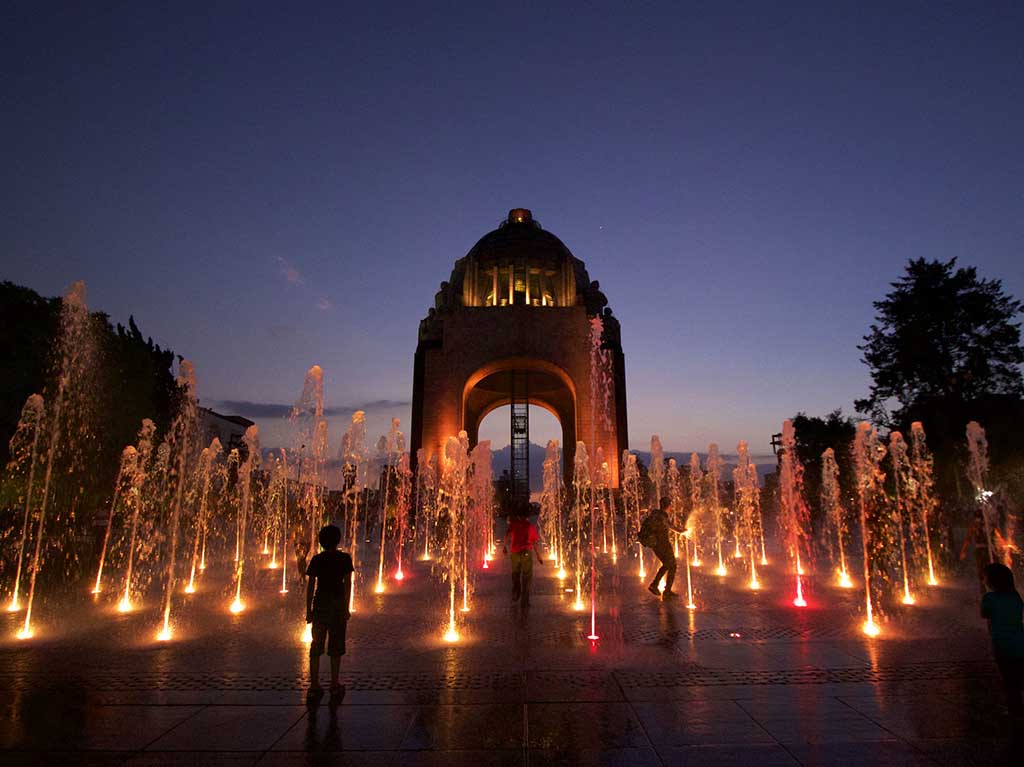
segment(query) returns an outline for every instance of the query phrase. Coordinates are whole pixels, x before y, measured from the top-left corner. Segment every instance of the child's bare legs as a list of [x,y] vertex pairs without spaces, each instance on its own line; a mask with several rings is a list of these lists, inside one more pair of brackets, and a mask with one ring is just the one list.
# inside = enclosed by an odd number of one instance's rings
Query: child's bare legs
[[330,655],[330,665],[331,689],[337,689],[340,685],[339,677],[340,673],[340,669],[341,655]]
[[[309,673],[310,679],[309,690],[320,690],[319,676],[320,658],[319,654],[314,655],[311,652],[309,660]],[[332,657],[332,679],[336,678],[335,667],[335,659]]]

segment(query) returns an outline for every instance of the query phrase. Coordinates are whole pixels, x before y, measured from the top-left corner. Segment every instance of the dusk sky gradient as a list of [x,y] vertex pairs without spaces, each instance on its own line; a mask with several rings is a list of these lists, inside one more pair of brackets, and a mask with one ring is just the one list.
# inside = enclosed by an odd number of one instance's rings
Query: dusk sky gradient
[[[1024,298],[1024,6],[1015,2],[502,4],[70,3],[13,3],[0,10],[1,277],[55,296],[76,278],[87,281],[90,306],[124,323],[132,313],[143,332],[195,362],[203,404],[228,400],[289,405],[300,393],[305,370],[315,362],[324,367],[327,402],[338,409],[381,400],[408,403],[418,325],[456,260],[516,206],[527,207],[585,263],[623,325],[631,446],[646,450],[652,431],[672,450],[704,450],[711,440],[730,453],[740,438],[764,454],[771,433],[798,410],[821,415],[867,393],[868,376],[856,347],[872,322],[873,308],[911,257],[958,258]],[[408,427],[409,407],[389,405],[370,411],[370,434],[376,438],[392,413]]]

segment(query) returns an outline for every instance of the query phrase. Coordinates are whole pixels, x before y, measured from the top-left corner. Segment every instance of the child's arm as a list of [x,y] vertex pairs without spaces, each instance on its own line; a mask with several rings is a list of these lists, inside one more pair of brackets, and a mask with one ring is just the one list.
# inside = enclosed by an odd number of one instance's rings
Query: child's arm
[[538,539],[534,544],[533,549],[536,556],[539,564],[544,564],[544,561],[540,552],[540,540]]
[[315,586],[316,576],[310,576],[307,578],[306,601],[306,623],[312,623],[312,609]]
[[983,619],[992,619],[992,602],[991,593],[986,593],[981,600],[980,612]]

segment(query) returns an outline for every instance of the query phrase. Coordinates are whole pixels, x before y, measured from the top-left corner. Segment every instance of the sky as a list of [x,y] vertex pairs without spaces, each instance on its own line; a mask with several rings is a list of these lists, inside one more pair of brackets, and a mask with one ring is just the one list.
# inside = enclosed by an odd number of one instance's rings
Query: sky
[[[0,10],[0,277],[57,296],[76,278],[87,281],[90,306],[124,323],[133,314],[143,332],[195,362],[202,404],[267,413],[298,398],[309,365],[322,365],[334,441],[352,408],[367,407],[370,435],[384,432],[391,414],[407,425],[417,327],[454,262],[516,206],[527,207],[587,265],[623,326],[631,446],[644,450],[655,431],[669,450],[704,450],[712,440],[729,450],[742,438],[762,452],[786,416],[845,409],[868,390],[868,376],[857,349],[879,301],[910,258],[958,259],[1024,297],[1024,6],[1014,2],[700,3],[55,3],[14,1]],[[285,439],[280,417],[260,416],[266,443]],[[507,442],[505,418],[492,417],[483,436]],[[537,429],[535,442],[558,430],[553,421]]]

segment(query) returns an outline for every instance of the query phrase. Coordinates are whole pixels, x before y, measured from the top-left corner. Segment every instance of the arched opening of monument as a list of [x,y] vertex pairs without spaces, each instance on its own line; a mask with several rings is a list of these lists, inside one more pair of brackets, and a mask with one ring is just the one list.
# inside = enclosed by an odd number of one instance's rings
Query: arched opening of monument
[[[555,415],[547,409],[538,405],[528,405],[528,429],[529,461],[528,472],[531,497],[536,498],[543,486],[543,462],[548,441],[554,439],[561,445],[563,441],[563,432],[561,424]],[[492,409],[482,420],[477,434],[480,441],[489,440],[495,454],[493,468],[495,477],[504,480],[504,471],[511,479],[512,459],[512,405],[503,405]]]

